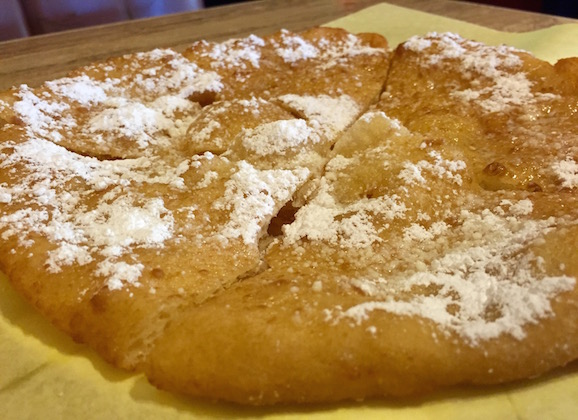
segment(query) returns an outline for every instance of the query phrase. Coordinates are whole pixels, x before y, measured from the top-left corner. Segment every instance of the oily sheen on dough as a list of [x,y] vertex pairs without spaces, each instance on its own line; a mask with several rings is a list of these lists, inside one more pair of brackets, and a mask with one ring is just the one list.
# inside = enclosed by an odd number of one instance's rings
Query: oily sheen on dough
[[166,49],[133,54],[90,65],[35,88],[20,86],[0,94],[0,267],[18,290],[54,324],[119,367],[143,372],[158,387],[193,396],[251,404],[334,401],[369,397],[414,395],[462,384],[493,384],[533,377],[578,359],[578,76],[578,59],[564,59],[554,66],[507,46],[491,47],[447,33],[411,38],[391,52],[384,38],[374,34],[353,35],[339,29],[317,28],[297,34],[285,31],[263,38],[254,36],[217,43],[199,41],[181,53]]

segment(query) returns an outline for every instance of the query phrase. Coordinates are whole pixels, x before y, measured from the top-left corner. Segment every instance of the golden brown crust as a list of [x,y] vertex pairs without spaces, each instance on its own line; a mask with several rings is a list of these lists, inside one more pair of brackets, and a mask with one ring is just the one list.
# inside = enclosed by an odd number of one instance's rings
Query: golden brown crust
[[[570,72],[576,64],[575,59],[562,60],[554,66],[525,52],[506,47],[490,47],[471,41],[456,40],[449,34],[407,42],[397,47],[388,80],[388,89],[379,106],[389,115],[398,119],[409,128],[432,138],[443,138],[459,142],[463,150],[471,156],[468,163],[472,165],[477,182],[488,190],[511,189],[534,191],[559,191],[560,179],[550,169],[554,163],[573,155],[578,133],[575,110],[578,105],[578,96],[575,84],[576,76]],[[555,150],[548,147],[548,143],[556,143]]]
[[316,28],[297,34],[284,31],[265,38],[251,37],[219,43],[197,42],[182,54],[167,49],[129,55],[88,66],[37,88],[22,87],[0,94],[0,267],[18,290],[57,326],[116,366],[140,371],[161,388],[200,397],[252,404],[335,401],[378,396],[414,395],[462,384],[494,384],[536,376],[578,358],[578,261],[575,257],[578,241],[578,83],[575,58],[562,60],[553,66],[509,47],[490,47],[446,33],[412,38],[390,54],[384,37],[374,34],[352,35],[340,29]]

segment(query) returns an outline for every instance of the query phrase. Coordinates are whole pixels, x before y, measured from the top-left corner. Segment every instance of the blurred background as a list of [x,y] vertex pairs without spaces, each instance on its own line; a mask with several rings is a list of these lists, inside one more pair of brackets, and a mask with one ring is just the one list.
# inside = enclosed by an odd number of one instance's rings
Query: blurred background
[[474,0],[469,2],[486,4],[517,9],[545,13],[567,17],[578,18],[578,0]]
[[[239,2],[234,0],[0,0],[0,41],[88,26],[187,11]],[[474,2],[571,17],[578,17],[578,0],[478,0]]]

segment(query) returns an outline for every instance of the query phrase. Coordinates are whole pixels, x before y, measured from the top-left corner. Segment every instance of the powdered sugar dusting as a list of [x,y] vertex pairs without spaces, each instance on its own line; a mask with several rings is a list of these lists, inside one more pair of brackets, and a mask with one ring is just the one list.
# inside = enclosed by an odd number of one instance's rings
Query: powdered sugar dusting
[[285,105],[302,113],[308,120],[310,125],[321,131],[326,137],[331,138],[349,126],[360,113],[359,105],[350,97],[346,95],[342,95],[338,97],[331,97],[327,95],[311,96],[301,96],[292,94],[284,95],[279,98]]
[[[544,273],[531,252],[520,252],[557,225],[553,218],[541,220],[522,219],[515,216],[521,213],[516,209],[529,207],[526,199],[515,203],[506,203],[515,211],[509,214],[502,207],[497,211],[483,210],[479,213],[465,210],[460,213],[457,226],[453,226],[451,236],[458,240],[449,248],[443,250],[421,270],[401,279],[386,281],[382,279],[355,279],[354,285],[368,295],[379,298],[344,310],[337,317],[352,318],[358,323],[364,322],[372,311],[382,311],[405,316],[416,316],[433,321],[446,331],[456,333],[472,345],[476,345],[479,341],[492,339],[506,333],[520,340],[525,337],[524,325],[537,322],[541,318],[551,315],[550,299],[559,293],[570,290],[575,286],[576,279],[566,276],[548,276]],[[411,225],[406,231],[406,240],[435,243],[437,235]],[[401,291],[410,293],[411,299],[399,299],[399,290],[389,284],[401,285]],[[417,290],[424,288],[437,291],[422,294]],[[446,231],[448,227],[442,226],[438,231]]]
[[311,127],[310,128],[305,120],[298,119],[292,120],[280,120],[260,125],[253,129],[245,129],[242,134],[242,144],[244,148],[260,156],[265,156],[273,154],[285,154],[287,150],[294,149],[309,143],[316,143],[320,140],[318,136]]
[[[185,101],[173,96],[163,96],[151,103],[146,104],[139,101],[133,101],[123,98],[112,98],[105,101],[105,107],[102,111],[95,113],[82,129],[83,135],[92,136],[94,142],[106,143],[110,137],[117,138],[121,136],[143,151],[150,145],[156,145],[169,148],[173,139],[184,136],[188,127],[194,117],[194,105],[189,101]],[[180,119],[174,117],[174,112],[191,112],[193,115]]]
[[443,65],[445,60],[457,61],[461,72],[465,80],[472,80],[471,87],[462,90],[456,89],[449,95],[468,102],[473,102],[488,112],[499,112],[506,111],[513,106],[521,106],[539,101],[552,99],[557,96],[532,91],[533,84],[521,70],[523,62],[519,55],[522,51],[506,46],[490,46],[474,41],[463,39],[458,35],[450,33],[429,33],[425,38],[416,36],[411,38],[403,44],[405,48],[421,54],[426,50],[433,49],[433,54],[428,54],[422,64],[430,66]]
[[[333,319],[360,324],[380,311],[434,321],[445,333],[458,335],[472,345],[506,334],[521,340],[525,337],[524,326],[552,314],[551,298],[576,286],[574,277],[546,274],[544,259],[535,256],[531,250],[563,222],[557,218],[535,219],[533,198],[505,198],[493,209],[484,209],[461,199],[459,208],[444,202],[454,200],[468,181],[465,161],[445,158],[425,141],[416,153],[424,159],[389,160],[400,137],[412,135],[396,120],[388,119],[386,137],[372,152],[389,154],[376,167],[392,186],[366,185],[352,201],[340,200],[338,191],[341,172],[353,170],[352,175],[363,177],[368,173],[354,170],[365,163],[360,158],[337,155],[327,163],[326,156],[307,157],[310,147],[328,139],[333,141],[359,117],[361,106],[337,86],[325,89],[332,94],[275,96],[280,80],[271,81],[262,98],[246,97],[214,102],[203,109],[192,99],[207,92],[211,102],[230,80],[242,81],[265,63],[261,61],[268,41],[252,36],[218,44],[200,43],[212,71],[204,70],[172,50],[155,50],[126,56],[95,69],[95,79],[83,74],[49,82],[36,90],[23,85],[16,91],[12,110],[20,126],[13,125],[14,137],[0,144],[0,166],[4,181],[0,185],[0,237],[30,251],[40,238],[50,243],[44,259],[46,273],[57,274],[72,266],[90,267],[111,291],[139,285],[146,267],[141,251],[162,253],[162,249],[188,239],[181,224],[205,223],[193,236],[199,243],[207,241],[206,231],[223,247],[234,240],[256,250],[269,222],[308,180],[311,170],[298,166],[309,164],[315,174],[326,163],[325,175],[308,186],[294,221],[283,227],[282,247],[298,252],[309,242],[320,241],[340,254],[376,256],[366,275],[342,280],[343,288],[358,290],[367,301],[349,308],[330,308]],[[437,52],[421,62],[424,66],[458,65],[466,85],[452,87],[451,97],[476,104],[490,114],[554,97],[532,91],[533,85],[522,71],[522,53],[507,47],[489,47],[448,34],[411,38],[404,47],[427,56],[432,47]],[[284,69],[307,69],[326,74],[349,74],[337,65],[352,63],[360,55],[383,55],[385,50],[367,45],[353,34],[336,39],[309,39],[284,31],[272,41],[274,53],[266,58]],[[238,139],[244,149],[268,164],[272,156],[296,153],[290,169],[262,170],[245,161],[229,162],[234,153],[179,158],[187,131],[192,141],[203,143],[225,129],[226,120],[216,118],[229,107],[240,105],[255,118],[267,119],[265,104],[279,105],[289,119],[288,109],[301,118],[265,122],[255,128],[243,128]],[[578,188],[578,162],[570,157],[550,167],[562,188]],[[440,207],[430,212],[413,193],[425,194],[432,179],[445,195],[422,201]],[[319,295],[331,290],[321,272],[319,280],[312,279],[310,291]],[[182,197],[197,194],[208,200],[187,202],[176,210]],[[363,90],[363,79],[352,73],[352,85]],[[100,148],[104,145],[121,148],[120,157]],[[78,153],[71,151],[82,140],[91,144]],[[221,147],[230,139],[215,138],[212,146]],[[368,113],[360,119],[370,125],[374,114]],[[290,290],[298,300],[301,288],[293,286]],[[375,336],[378,330],[374,325],[364,325]],[[398,174],[387,172],[401,164]],[[198,121],[199,131],[188,130]],[[0,109],[11,108],[0,100]],[[225,69],[223,80],[217,72]]]
[[442,179],[446,179],[451,181],[458,185],[462,185],[462,178],[459,172],[464,170],[466,166],[465,162],[461,160],[451,160],[443,159],[441,155],[437,152],[432,150],[428,153],[433,162],[422,160],[416,163],[405,162],[403,170],[399,173],[398,177],[404,181],[407,185],[418,184],[425,184],[426,180],[422,174],[422,172],[426,171]]
[[323,178],[319,188],[314,198],[299,210],[296,215],[296,220],[291,224],[284,227],[285,238],[284,243],[289,245],[306,238],[310,240],[323,241],[345,248],[366,248],[377,242],[381,241],[379,228],[374,225],[372,215],[378,214],[386,220],[391,220],[404,217],[405,207],[396,196],[385,196],[371,199],[365,198],[350,204],[342,204],[337,202],[331,193],[333,187]]
[[[151,63],[139,71],[131,72],[121,77],[119,86],[126,86],[123,96],[133,96],[132,90],[147,101],[161,96],[172,95],[183,98],[190,97],[193,93],[206,91],[219,92],[223,86],[220,76],[216,72],[205,71],[175,51],[164,49],[158,49],[147,52],[143,52],[135,54],[138,66],[140,62]],[[167,61],[165,67],[160,65]],[[131,59],[130,54],[127,59]]]
[[219,175],[217,172],[213,171],[207,171],[199,183],[197,183],[196,188],[205,188],[211,184],[214,180],[218,179]]
[[335,40],[321,39],[318,45],[324,51],[320,57],[324,61],[320,68],[328,69],[355,57],[362,55],[366,55],[383,54],[385,49],[372,47],[368,45],[364,45],[359,38],[352,34],[348,34],[345,39],[335,42]]
[[[65,138],[68,146],[83,148],[86,143],[101,146],[100,153],[107,154],[111,149],[123,147],[128,156],[145,153],[150,154],[148,146],[170,149],[174,139],[182,137],[200,107],[186,98],[197,92],[218,91],[223,87],[219,75],[201,69],[176,52],[169,50],[154,50],[150,52],[125,56],[114,65],[104,66],[112,75],[101,80],[91,78],[85,74],[48,82],[40,89],[32,89],[22,85],[16,94],[18,99],[13,106],[16,116],[22,121],[29,136],[37,136],[60,144]],[[121,147],[119,139],[124,142]]]
[[[140,263],[123,261],[133,247],[162,247],[165,242],[173,237],[174,219],[161,198],[149,198],[125,187],[131,186],[135,188],[141,183],[169,185],[174,188],[183,187],[183,181],[179,176],[189,168],[188,162],[164,170],[149,159],[139,159],[119,161],[103,161],[78,155],[48,141],[36,138],[19,143],[5,143],[2,148],[0,168],[4,170],[24,164],[28,170],[20,173],[20,180],[11,187],[3,187],[4,194],[10,197],[10,204],[28,203],[27,208],[0,217],[0,227],[3,231],[2,238],[17,237],[22,246],[32,246],[34,234],[42,234],[56,246],[47,254],[46,264],[49,272],[58,273],[64,266],[74,264],[85,265],[98,258],[98,274],[114,273],[107,284],[111,288],[118,288],[121,281],[136,283],[136,269]],[[87,189],[73,190],[67,187],[76,179],[83,179]],[[87,207],[87,201],[99,194],[103,192],[95,207]]]
[[281,35],[281,44],[274,44],[276,47],[276,52],[285,62],[292,63],[298,61],[317,57],[319,54],[319,50],[312,44],[299,36],[290,34],[287,30],[282,30]]
[[245,244],[254,244],[261,234],[264,225],[280,208],[306,180],[309,175],[309,170],[305,168],[300,168],[293,170],[258,170],[245,161],[240,161],[236,172],[225,185],[226,189],[223,198],[214,203],[213,208],[217,210],[230,210],[229,220],[221,230],[222,237],[226,239],[242,238]]
[[126,283],[136,286],[140,285],[138,281],[142,273],[144,266],[141,264],[130,264],[122,262],[112,263],[110,261],[106,261],[99,264],[96,273],[97,275],[108,278],[107,285],[110,290],[118,290],[124,288]]
[[27,85],[22,85],[17,94],[19,100],[14,103],[13,108],[16,114],[26,125],[27,129],[31,134],[41,136],[49,139],[55,142],[61,141],[62,137],[61,133],[56,129],[62,125],[73,126],[77,124],[71,119],[60,120],[57,125],[56,120],[60,118],[64,112],[70,108],[69,104],[59,101],[48,101],[38,97]]
[[443,222],[434,222],[428,229],[422,225],[417,223],[413,223],[408,227],[404,229],[403,235],[403,239],[410,242],[413,241],[421,242],[426,241],[430,241],[446,233],[450,227],[447,223]]
[[[391,148],[382,147],[402,131],[408,136],[412,135],[397,123],[393,124],[383,113],[360,118],[366,124],[373,123],[375,115],[385,119],[391,132],[381,130],[382,140],[367,150],[354,148],[359,144],[355,124],[346,138],[352,144],[341,144],[346,149],[357,150],[348,158],[338,155],[327,163],[325,174],[312,198],[296,214],[294,222],[284,227],[283,245],[292,247],[299,256],[299,249],[308,249],[308,242],[316,242],[329,249],[349,264],[355,265],[342,250],[363,256],[349,278],[344,276],[339,282],[360,292],[367,298],[364,302],[348,308],[335,307],[326,309],[331,322],[346,320],[365,327],[380,316],[374,311],[430,320],[443,332],[456,335],[472,346],[503,335],[509,335],[520,340],[525,337],[525,326],[552,315],[551,298],[575,287],[576,279],[566,275],[546,273],[543,260],[533,254],[532,248],[543,243],[545,235],[558,228],[563,221],[552,217],[535,218],[532,198],[503,198],[493,209],[485,208],[484,203],[465,183],[463,175],[467,174],[467,162],[457,159],[449,159],[417,138],[407,138],[398,143],[389,143],[394,147],[410,145],[410,158],[395,169],[386,167],[388,177],[401,179],[403,184],[376,198],[354,189],[358,195],[352,202],[340,203],[338,191],[351,189],[349,178],[361,177],[371,185],[370,176],[366,171],[347,173],[348,168],[363,164],[364,156],[390,158]],[[443,188],[431,192],[434,209],[414,207],[423,194],[415,185],[428,191],[432,181]],[[457,198],[460,191],[463,187],[463,198]],[[368,131],[362,130],[358,135],[365,136]],[[427,159],[418,159],[425,151]]]
[[260,68],[261,49],[265,44],[263,39],[254,35],[252,35],[246,38],[229,40],[222,43],[217,43],[212,45],[210,51],[205,54],[213,60],[211,64],[212,68],[217,69],[224,67],[227,68],[236,68],[248,69],[250,66],[254,68]]
[[50,90],[58,95],[62,96],[77,102],[83,105],[94,105],[102,102],[108,97],[105,91],[106,87],[106,84],[98,82],[90,78],[86,74],[72,78],[64,78],[46,82],[46,85]]

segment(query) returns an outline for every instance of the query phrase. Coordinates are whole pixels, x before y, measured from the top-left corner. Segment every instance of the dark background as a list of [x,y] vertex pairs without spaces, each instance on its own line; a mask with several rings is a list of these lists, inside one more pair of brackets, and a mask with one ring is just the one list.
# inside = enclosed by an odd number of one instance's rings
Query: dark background
[[568,17],[578,18],[578,0],[478,0],[469,2],[479,3],[530,11],[553,14]]
[[[41,34],[94,25],[180,12],[199,9],[205,7],[216,7],[241,1],[229,0],[0,0],[0,41],[33,35]],[[479,3],[578,18],[578,0],[478,0],[470,2]]]

